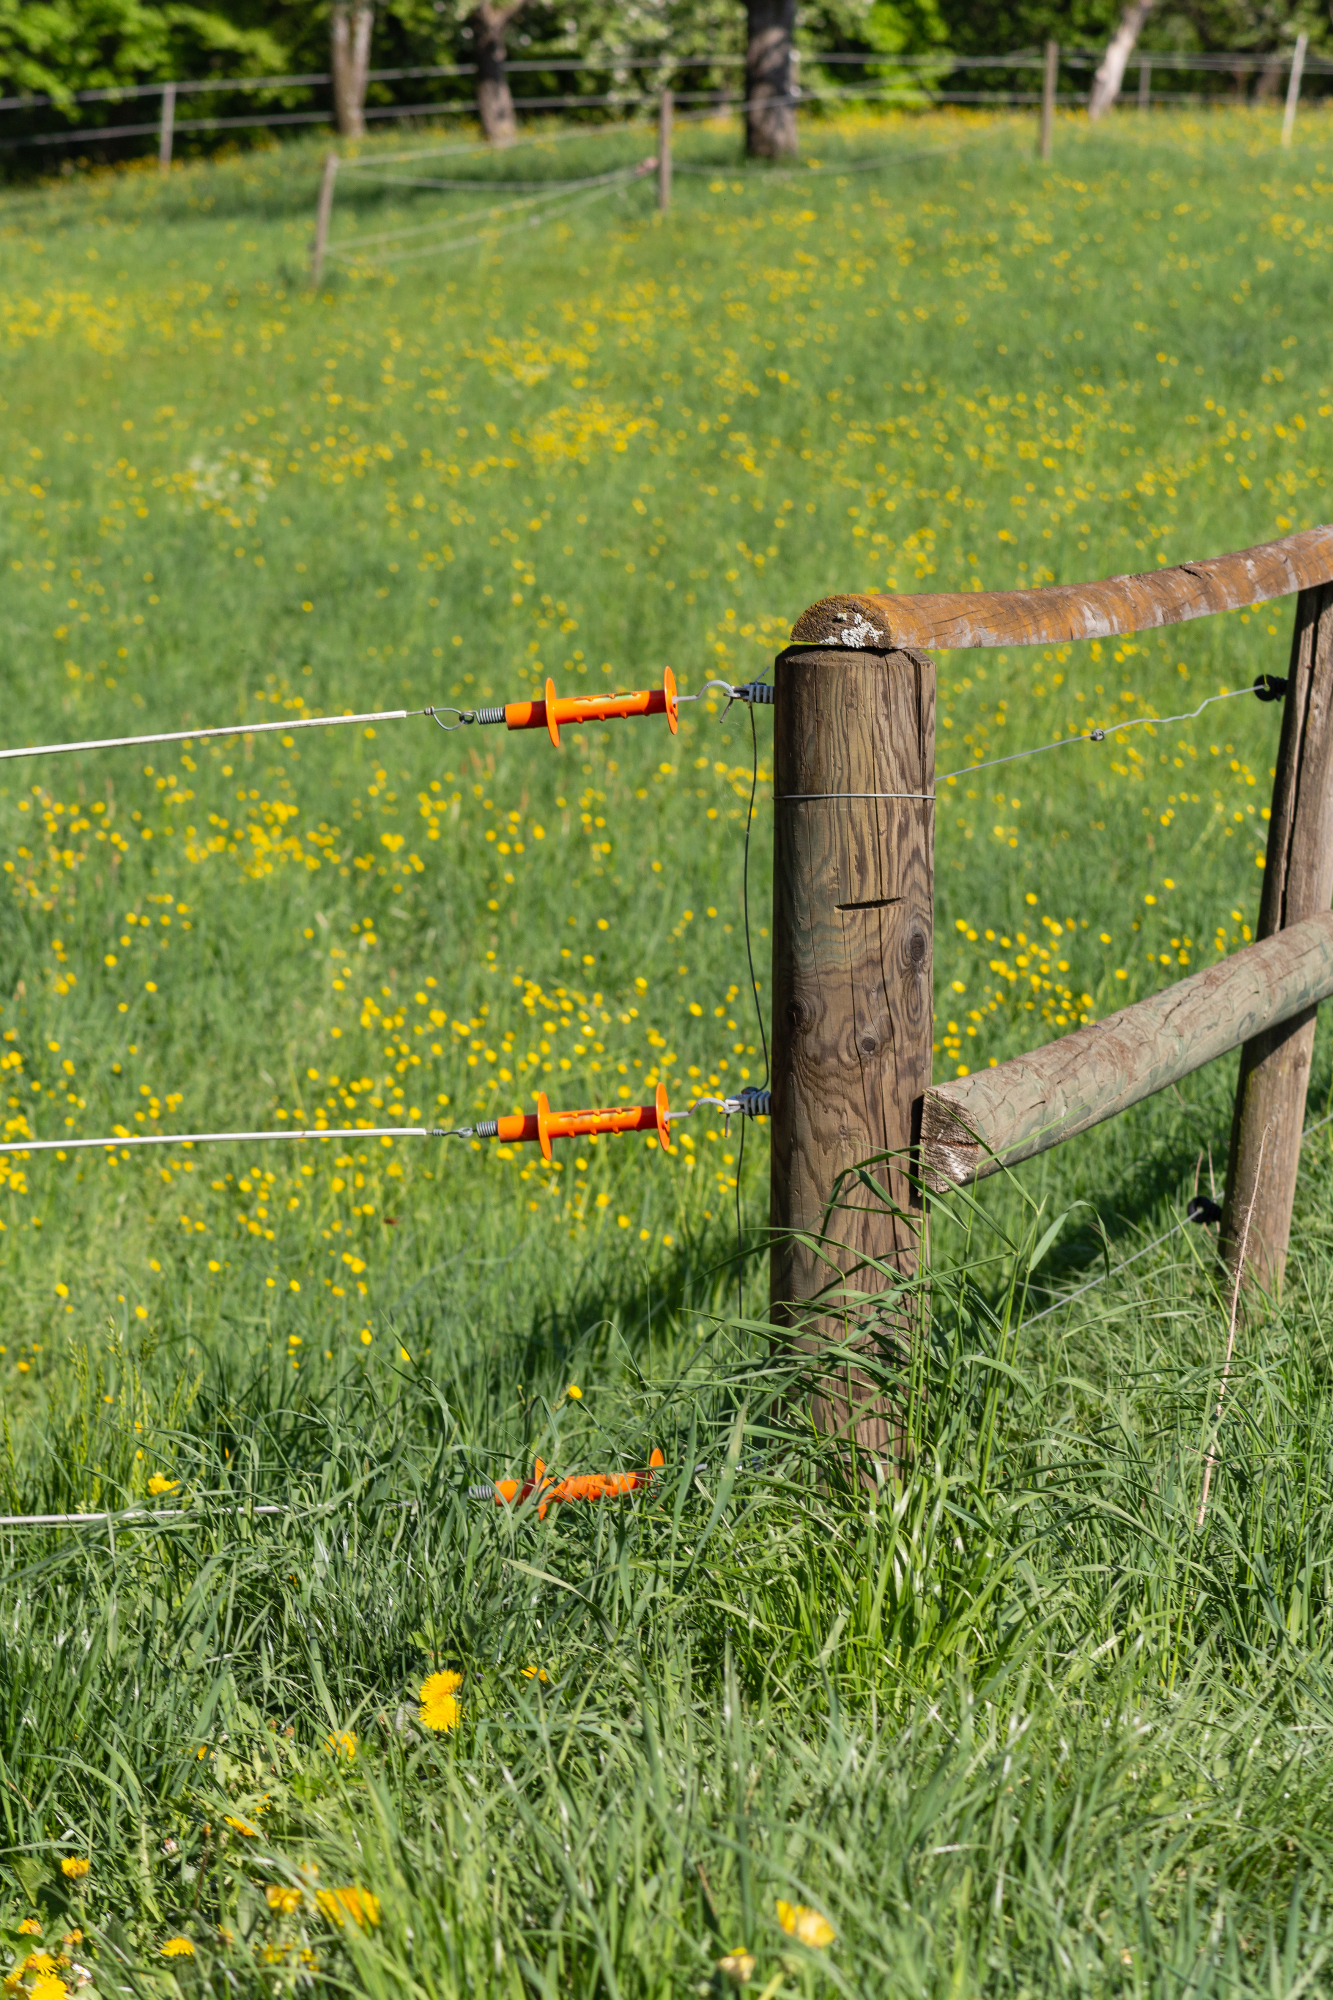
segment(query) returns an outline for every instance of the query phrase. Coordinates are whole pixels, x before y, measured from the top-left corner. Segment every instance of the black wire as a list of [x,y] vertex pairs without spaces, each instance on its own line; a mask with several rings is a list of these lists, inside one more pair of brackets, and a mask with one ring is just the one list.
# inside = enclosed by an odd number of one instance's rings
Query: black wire
[[744,1246],[742,1230],[741,1185],[743,1171],[745,1140],[745,1119],[743,1113],[739,1120],[739,1145],[736,1178],[737,1271],[738,1307],[738,1319],[744,1318],[743,1288]]
[[769,1083],[769,1057],[767,1037],[755,975],[751,942],[748,894],[748,877],[750,846],[750,833],[754,815],[754,804],[757,788],[757,734],[753,704],[748,704],[752,735],[752,784],[745,833],[743,875],[743,905],[747,958],[754,1002],[764,1056],[764,1076],[761,1088],[767,1088]]

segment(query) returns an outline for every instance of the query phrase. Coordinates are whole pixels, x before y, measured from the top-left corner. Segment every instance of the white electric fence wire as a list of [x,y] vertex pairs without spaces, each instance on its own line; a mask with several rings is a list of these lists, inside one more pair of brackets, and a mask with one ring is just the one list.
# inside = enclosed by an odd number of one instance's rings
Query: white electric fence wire
[[[484,228],[471,235],[393,253],[383,257],[359,257],[353,251],[341,252],[330,249],[328,255],[345,255],[349,262],[356,261],[364,268],[381,269],[391,264],[438,255],[444,255],[480,244],[494,242],[522,230],[565,217],[574,211],[632,184],[645,176],[646,169],[639,167],[621,172],[601,185],[568,201],[563,207],[552,207],[500,228]],[[513,208],[529,204],[514,203]]]
[[[491,217],[497,217],[559,199],[572,191],[604,186],[619,180],[626,180],[645,171],[640,164],[573,181],[545,185],[543,191],[492,207],[488,212]],[[342,246],[329,246],[326,256],[357,257],[364,249],[449,227],[449,222],[437,217],[431,221],[349,240]],[[475,227],[479,216],[474,213],[452,219],[455,226]],[[414,184],[428,186],[427,181]]]
[[0,1153],[16,1153],[100,1149],[110,1152],[133,1146],[178,1145],[188,1146],[226,1142],[246,1143],[279,1140],[363,1140],[404,1137],[431,1138],[466,1136],[462,1128],[430,1128],[410,1126],[331,1128],[302,1128],[261,1131],[234,1131],[178,1134],[150,1133],[95,1138],[37,1139],[9,1141],[0,1144]]
[[142,747],[175,742],[191,742],[311,728],[375,723],[434,714],[432,708],[417,711],[403,710],[291,718],[280,721],[250,723],[110,738],[0,749],[0,761],[22,758],[125,747]]

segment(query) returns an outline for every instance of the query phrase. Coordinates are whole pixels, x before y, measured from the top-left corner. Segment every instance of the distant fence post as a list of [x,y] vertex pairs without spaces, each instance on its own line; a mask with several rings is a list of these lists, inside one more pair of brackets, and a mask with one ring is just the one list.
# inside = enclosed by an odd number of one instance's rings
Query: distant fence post
[[1293,53],[1282,128],[1281,141],[1285,148],[1290,145],[1297,113],[1309,35],[1302,31],[1297,38]]
[[325,156],[319,192],[310,277],[310,289],[317,289],[321,281],[328,239],[339,159],[336,153],[331,152]]
[[[1302,590],[1297,599],[1291,658],[1273,795],[1257,936],[1261,939],[1328,910],[1333,899],[1333,583]],[[1247,1260],[1262,1283],[1280,1289],[1288,1244],[1315,1027],[1313,1006],[1243,1045],[1235,1105],[1220,1242],[1233,1270],[1249,1213]]]
[[[931,660],[912,650],[874,652],[831,646],[784,654],[777,669],[774,746],[773,996],[770,1303],[775,1322],[791,1326],[797,1346],[822,1349],[833,1340],[851,1349],[845,1362],[820,1373],[813,1414],[821,1431],[842,1435],[890,1472],[902,1453],[903,1408],[854,1357],[856,1349],[903,1362],[915,1330],[911,1315],[876,1324],[856,1294],[883,1294],[887,1272],[913,1276],[923,1253],[924,1214],[908,1182],[908,1155],[932,1063],[933,802],[936,675]],[[837,1176],[884,1154],[895,1156],[871,1168],[883,1198],[853,1183],[833,1211],[827,1209]],[[792,1239],[791,1232],[828,1236],[823,1255]]]
[[1039,149],[1040,158],[1047,162],[1052,156],[1053,127],[1059,62],[1059,44],[1049,39],[1045,46]]
[[172,162],[176,84],[170,81],[163,87],[161,103],[159,135],[159,172],[164,175],[170,172]]
[[1152,63],[1150,57],[1142,57],[1139,64],[1138,93],[1138,110],[1147,113],[1151,108]]
[[663,88],[659,109],[658,152],[658,179],[657,204],[659,211],[666,211],[671,203],[673,115],[673,94],[670,88]]

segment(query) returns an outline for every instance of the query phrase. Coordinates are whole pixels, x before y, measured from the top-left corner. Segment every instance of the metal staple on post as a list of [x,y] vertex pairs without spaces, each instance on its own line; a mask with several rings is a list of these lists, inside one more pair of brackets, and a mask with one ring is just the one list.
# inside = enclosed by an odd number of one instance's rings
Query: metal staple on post
[[1053,40],[1048,40],[1045,47],[1039,152],[1042,161],[1049,161],[1052,153],[1053,127],[1059,63],[1059,44]]
[[673,115],[673,94],[671,88],[663,88],[659,109],[658,154],[658,183],[657,204],[659,211],[664,212],[669,208],[671,200]]
[[159,133],[159,172],[164,175],[170,172],[172,161],[176,95],[176,83],[170,82],[163,87],[161,105]]
[[311,289],[316,290],[321,282],[332,212],[335,185],[339,162],[338,154],[331,152],[325,157],[319,193],[310,278]]

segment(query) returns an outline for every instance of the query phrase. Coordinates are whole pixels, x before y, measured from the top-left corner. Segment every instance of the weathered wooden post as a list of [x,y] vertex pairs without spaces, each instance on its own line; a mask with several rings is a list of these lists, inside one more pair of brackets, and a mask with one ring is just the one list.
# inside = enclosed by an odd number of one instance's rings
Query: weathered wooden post
[[[1273,795],[1257,935],[1261,939],[1328,910],[1333,899],[1333,583],[1300,591],[1297,601],[1291,658]],[[1221,1238],[1224,1254],[1234,1270],[1247,1213],[1250,1217],[1246,1261],[1264,1284],[1280,1290],[1289,1237],[1316,1017],[1313,1006],[1243,1046],[1235,1105]]]
[[1139,64],[1138,91],[1138,109],[1147,114],[1151,108],[1152,72],[1151,57],[1142,57]]
[[1059,57],[1059,44],[1053,40],[1048,40],[1045,46],[1039,152],[1041,160],[1049,161],[1052,154],[1053,126],[1058,77]]
[[169,174],[172,162],[176,95],[176,86],[173,81],[163,85],[161,102],[159,132],[159,172],[163,175]]
[[317,289],[321,281],[333,206],[334,193],[339,161],[337,153],[329,152],[324,161],[317,206],[315,235],[312,253],[310,280],[311,290]]
[[1300,97],[1304,67],[1308,43],[1308,35],[1302,31],[1297,37],[1293,53],[1281,135],[1281,142],[1284,147],[1290,146]]
[[[776,671],[771,1220],[774,1232],[770,1272],[772,1314],[803,1346],[870,1345],[877,1338],[867,1307],[849,1295],[882,1292],[887,1281],[864,1262],[872,1256],[906,1277],[916,1273],[925,1218],[906,1178],[914,1121],[931,1069],[935,682],[933,662],[913,650],[868,651],[832,646],[784,654]],[[903,1409],[850,1358],[821,1377],[813,1412],[819,1429],[846,1436],[887,1468],[901,1455]],[[828,1206],[838,1175],[877,1155],[895,1156],[874,1169],[884,1202],[854,1186],[832,1211]],[[832,1239],[819,1252],[791,1239],[793,1230]],[[889,1337],[900,1359],[912,1328],[902,1321]]]
[[657,204],[659,211],[665,211],[670,207],[672,176],[673,95],[671,88],[663,88],[659,108],[658,151],[657,158],[658,177]]

